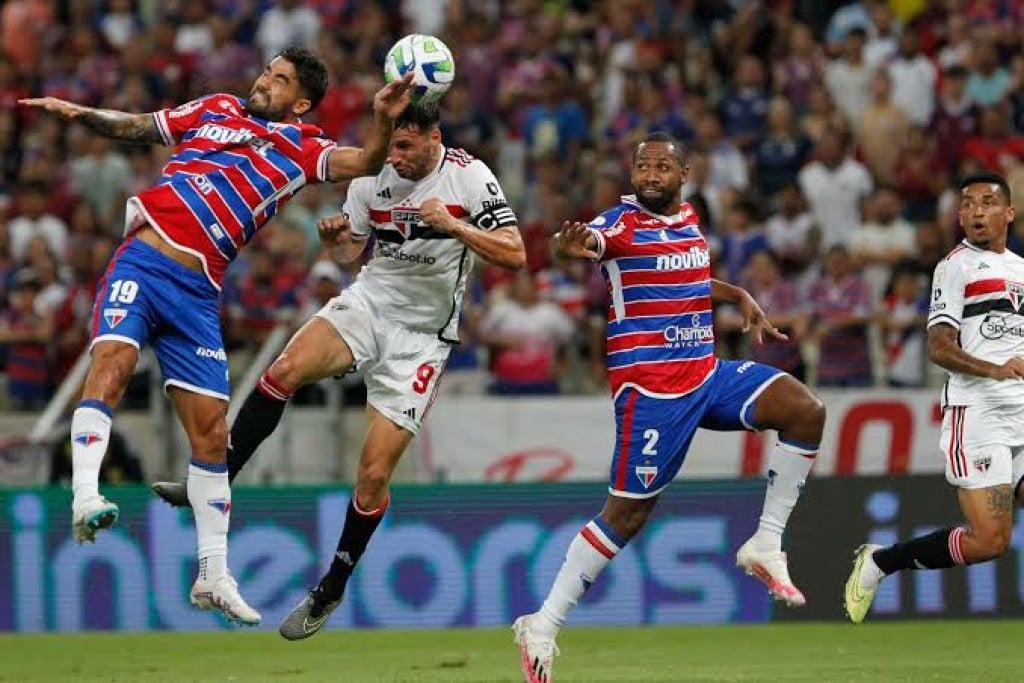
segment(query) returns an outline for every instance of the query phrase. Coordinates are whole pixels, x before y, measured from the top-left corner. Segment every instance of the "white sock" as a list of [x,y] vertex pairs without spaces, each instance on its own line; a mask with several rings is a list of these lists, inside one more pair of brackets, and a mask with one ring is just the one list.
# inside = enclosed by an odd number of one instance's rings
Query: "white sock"
[[781,538],[813,463],[818,449],[816,445],[789,443],[779,440],[770,455],[764,506],[757,530],[753,538],[756,545],[760,548],[770,550],[781,550]]
[[187,485],[188,499],[193,509],[196,527],[200,578],[214,580],[227,572],[227,538],[230,520],[231,494],[226,465],[213,465],[206,463],[198,463],[194,460],[189,464]]
[[541,617],[537,627],[553,638],[564,624],[568,614],[601,572],[626,543],[612,529],[608,524],[599,518],[594,518],[583,527],[569,545],[564,562],[539,612]]
[[73,413],[71,428],[72,448],[72,488],[75,500],[84,500],[99,496],[99,476],[102,462],[108,445],[113,413],[104,402],[93,400],[83,400],[77,406]]

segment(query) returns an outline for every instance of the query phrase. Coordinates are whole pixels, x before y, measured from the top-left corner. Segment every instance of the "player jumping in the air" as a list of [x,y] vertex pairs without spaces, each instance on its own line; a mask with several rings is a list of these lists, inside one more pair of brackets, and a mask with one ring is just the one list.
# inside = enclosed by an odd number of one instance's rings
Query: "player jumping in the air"
[[[291,641],[316,634],[341,601],[347,581],[387,508],[389,481],[400,458],[423,421],[434,398],[452,343],[457,342],[457,325],[466,282],[476,256],[496,265],[517,269],[525,265],[525,252],[516,221],[493,174],[481,160],[442,145],[437,104],[411,105],[396,122],[388,166],[376,177],[352,181],[341,214],[319,222],[320,236],[340,261],[349,262],[361,256],[370,233],[377,239],[373,258],[361,271],[354,284],[330,302],[294,335],[243,405],[231,431],[228,470],[232,479],[279,423],[287,401],[302,385],[344,373],[354,365],[363,372],[368,391],[369,419],[354,490],[336,552],[327,574],[281,625],[280,634]],[[194,504],[190,480],[186,486],[175,481],[154,484],[156,493],[175,506]]]
[[109,438],[113,412],[124,393],[144,344],[153,344],[169,395],[190,441],[189,490],[197,529],[199,572],[189,600],[202,609],[216,609],[233,621],[258,624],[261,616],[241,598],[226,563],[231,494],[226,471],[228,368],[219,325],[218,296],[225,270],[243,246],[304,184],[348,179],[378,172],[386,160],[394,120],[408,105],[410,78],[387,85],[374,98],[374,122],[365,148],[341,148],[299,118],[317,106],[326,90],[327,72],[322,62],[303,48],[288,48],[273,59],[257,79],[246,99],[215,93],[172,109],[136,114],[90,108],[49,97],[19,101],[81,123],[101,135],[128,142],[162,144],[176,147],[158,184],[128,199],[124,240],[97,289],[92,321],[91,364],[80,401],[72,417],[73,486],[72,523],[75,541],[94,541],[97,531],[115,524],[119,508],[99,493],[98,476]]
[[615,409],[617,434],[610,472],[609,495],[601,512],[583,527],[570,544],[564,562],[539,612],[519,617],[513,626],[527,683],[551,682],[556,637],[569,613],[604,568],[641,529],[661,493],[678,474],[696,430],[778,430],[779,438],[769,458],[766,496],[757,531],[738,551],[736,564],[765,583],[773,596],[791,606],[802,606],[806,600],[790,579],[780,539],[817,453],[825,420],[824,405],[804,384],[780,370],[752,362],[716,360],[712,322],[712,300],[734,303],[758,342],[764,332],[783,339],[747,291],[711,278],[709,251],[692,207],[680,203],[680,191],[689,171],[681,145],[666,134],[652,132],[634,150],[631,183],[635,193],[587,224],[566,222],[552,243],[559,257],[601,261],[610,294],[607,336],[607,365]]
[[927,337],[930,359],[949,373],[942,395],[943,420],[939,444],[945,463],[946,480],[958,489],[958,500],[968,526],[949,527],[887,547],[874,544],[863,544],[856,552],[854,568],[845,586],[845,606],[850,620],[859,624],[866,616],[882,578],[905,569],[928,570],[975,564],[998,558],[1006,551],[1013,531],[1013,497],[1021,498],[1021,483],[1024,478],[1024,342],[1024,259],[1007,249],[1007,233],[1015,215],[1006,179],[993,172],[978,172],[965,177],[960,181],[959,222],[967,237],[938,264],[934,273]]

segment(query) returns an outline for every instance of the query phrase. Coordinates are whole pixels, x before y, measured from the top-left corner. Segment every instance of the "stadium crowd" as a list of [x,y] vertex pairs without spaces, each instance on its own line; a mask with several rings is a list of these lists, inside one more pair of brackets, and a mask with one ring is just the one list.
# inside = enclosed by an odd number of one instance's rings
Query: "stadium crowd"
[[[722,356],[747,354],[823,386],[923,386],[927,380],[923,325],[932,268],[956,240],[954,178],[983,167],[1007,174],[1017,197],[1024,189],[1024,0],[865,0],[850,3],[785,0],[392,0],[375,3],[344,0],[7,0],[0,9],[0,355],[7,408],[39,409],[87,344],[94,289],[121,236],[125,198],[156,180],[169,149],[119,146],[75,126],[17,108],[20,96],[48,96],[133,112],[151,111],[220,90],[244,95],[263,62],[291,43],[313,48],[331,67],[331,88],[311,120],[342,143],[359,144],[387,48],[410,31],[439,35],[456,53],[457,83],[443,100],[443,140],[483,159],[495,170],[518,215],[529,255],[527,272],[517,274],[479,267],[467,296],[462,345],[448,369],[457,390],[518,394],[603,390],[604,287],[596,266],[553,262],[546,240],[564,219],[589,219],[629,191],[629,150],[646,132],[663,129],[688,143],[690,176],[683,193],[701,215],[719,276],[748,287],[791,340],[747,349],[734,312],[722,307],[716,318]],[[223,295],[223,329],[228,352],[240,367],[276,325],[297,325],[349,282],[355,273],[328,260],[318,249],[316,220],[339,210],[342,197],[335,186],[311,186],[298,195],[233,265]]]

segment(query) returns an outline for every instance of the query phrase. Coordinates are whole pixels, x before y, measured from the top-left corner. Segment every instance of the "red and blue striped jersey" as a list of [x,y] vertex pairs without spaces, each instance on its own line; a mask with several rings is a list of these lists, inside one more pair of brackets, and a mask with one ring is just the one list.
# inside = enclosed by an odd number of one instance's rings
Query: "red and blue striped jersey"
[[689,204],[683,203],[675,215],[663,216],[649,212],[632,196],[625,196],[617,206],[604,212],[590,223],[610,295],[607,336],[607,366],[612,393],[616,396],[623,388],[633,387],[645,394],[660,397],[682,396],[699,387],[711,377],[716,366],[712,320],[710,256],[707,243],[699,228],[698,217]]
[[328,154],[337,146],[315,126],[301,123],[275,123],[247,114],[244,109],[245,100],[226,94],[213,94],[174,108],[154,112],[155,121],[165,144],[176,147],[157,184],[130,199],[126,220],[126,234],[147,220],[170,244],[201,259],[208,277],[219,290],[225,269],[262,226],[282,208],[287,201],[307,183],[326,182]]

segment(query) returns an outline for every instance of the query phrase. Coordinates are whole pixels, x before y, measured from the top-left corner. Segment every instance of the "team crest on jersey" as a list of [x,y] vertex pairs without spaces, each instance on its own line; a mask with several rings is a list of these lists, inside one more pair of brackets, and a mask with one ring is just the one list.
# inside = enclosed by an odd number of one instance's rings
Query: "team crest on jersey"
[[656,477],[658,472],[658,466],[635,466],[635,473],[645,489],[649,488]]
[[1024,304],[1024,284],[1014,282],[1007,280],[1005,283],[1005,289],[1009,300],[1015,313],[1022,313],[1022,304]]
[[110,328],[113,329],[127,317],[127,310],[123,309],[103,309],[103,316]]

